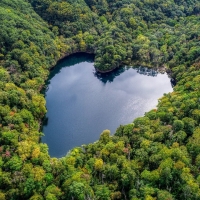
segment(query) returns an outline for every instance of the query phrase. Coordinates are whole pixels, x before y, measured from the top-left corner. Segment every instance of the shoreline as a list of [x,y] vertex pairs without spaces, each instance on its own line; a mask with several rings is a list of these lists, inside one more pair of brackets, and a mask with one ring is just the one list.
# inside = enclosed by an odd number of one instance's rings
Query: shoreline
[[[107,73],[111,72],[123,65],[130,66],[130,67],[137,66],[141,66],[149,68],[153,68],[159,72],[160,73],[167,73],[171,78],[171,71],[169,67],[165,64],[163,64],[160,66],[155,66],[151,63],[141,62],[135,61],[133,60],[128,62],[125,60],[126,61],[122,61],[118,66],[114,67],[111,69],[107,70],[103,70],[99,69],[94,66],[96,72],[104,74]],[[95,52],[93,51],[85,50],[87,51],[75,50],[74,52],[66,53],[62,55],[61,56],[55,63],[54,65],[49,68],[49,71],[51,71],[59,62],[68,57],[73,55],[74,54],[82,53],[89,54],[93,54],[95,58]],[[95,60],[94,61],[95,63]]]

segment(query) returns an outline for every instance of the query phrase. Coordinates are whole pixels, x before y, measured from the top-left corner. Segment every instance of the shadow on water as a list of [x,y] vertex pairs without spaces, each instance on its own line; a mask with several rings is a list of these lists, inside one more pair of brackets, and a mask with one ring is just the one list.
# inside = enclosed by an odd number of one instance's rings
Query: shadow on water
[[176,80],[172,78],[170,80],[172,88],[176,86]]
[[127,70],[131,69],[133,68],[137,70],[137,73],[148,76],[156,77],[158,75],[158,71],[156,69],[152,69],[145,67],[140,66],[138,67],[124,66],[122,66],[116,69],[111,72],[105,73],[103,74],[95,71],[94,74],[94,76],[98,78],[99,80],[105,84],[108,82],[113,82],[116,77],[120,75]]
[[119,68],[118,68],[114,70],[111,72],[105,73],[101,73],[96,71],[93,73],[95,77],[99,79],[99,80],[105,84],[108,82],[113,82],[115,78],[121,74],[125,71],[129,69],[125,67],[121,67]]
[[[74,54],[69,56],[65,58],[64,58],[57,63],[57,65],[50,70],[51,72],[46,82],[46,86],[48,86],[50,84],[50,80],[57,74],[59,74],[62,68],[69,67],[74,67],[72,66],[80,63],[85,62],[93,63],[94,61],[95,56],[94,54],[82,53],[76,53]],[[115,78],[120,75],[127,70],[133,68],[137,70],[137,73],[148,76],[156,77],[157,76],[159,72],[155,69],[151,69],[146,67],[138,66],[134,67],[128,66],[119,66],[121,67],[117,68],[111,72],[105,73],[101,73],[94,70],[93,75],[103,83],[105,84],[108,82],[110,83],[114,81]],[[173,88],[176,84],[175,80],[173,79],[171,79],[171,84]],[[47,88],[45,87],[43,91],[44,95]]]
[[[121,67],[117,68],[111,72],[106,73],[102,73],[98,72],[95,70],[93,70],[93,75],[104,84],[113,82],[115,78],[119,76],[126,71],[131,69],[135,69],[139,74],[147,76],[156,77],[159,73],[156,69],[139,66],[131,67],[133,66],[119,66]],[[46,88],[44,88],[43,93],[45,94],[48,89],[48,85],[50,85],[50,80],[56,75],[60,73],[62,68],[69,67],[74,67],[72,66],[83,62],[95,63],[94,62],[94,55],[85,53],[78,53],[71,55],[59,61],[56,66],[52,68],[49,77],[46,82]],[[43,120],[43,126],[47,126],[48,124],[48,118],[46,115]],[[170,79],[171,84],[172,88],[176,85],[176,83],[175,79],[169,77]]]
[[[57,65],[50,70],[50,74],[46,82],[46,85],[49,85],[50,83],[49,81],[57,74],[59,74],[62,68],[69,67],[74,67],[72,66],[83,62],[95,63],[94,62],[94,54],[82,53],[76,53],[64,58],[57,63]],[[106,73],[102,73],[95,71],[93,72],[94,76],[100,80],[101,82],[105,83],[109,82],[113,82],[115,77],[119,76],[121,74],[125,71],[129,69],[129,68],[122,66],[121,67],[116,69],[111,72]]]
[[72,66],[80,63],[85,62],[93,63],[94,61],[94,56],[93,54],[83,53],[75,53],[77,54],[73,54],[65,58],[64,58],[57,63],[55,67],[54,67],[50,70],[51,72],[46,83],[47,84],[49,84],[49,80],[51,80],[56,74],[60,73],[61,69],[67,67],[72,67]]
[[115,132],[117,127],[121,124],[131,123],[135,118],[143,115],[146,111],[155,107],[158,98],[163,94],[172,90],[169,78],[166,73],[162,75],[155,69],[151,69],[143,67],[122,66],[111,72],[103,74],[95,71],[94,66],[94,55],[82,53],[77,53],[62,60],[52,69],[46,83],[46,87],[43,91],[46,99],[48,112],[44,118],[43,123],[41,128],[45,135],[40,141],[48,144],[49,148],[49,152],[51,156],[62,157],[68,151],[76,146],[93,142],[99,139],[99,135],[105,128],[111,130],[112,135]]
[[56,66],[55,66],[50,69],[50,73],[48,78],[45,82],[45,86],[42,90],[42,92],[45,96],[45,93],[48,89],[48,85],[50,85],[50,81],[55,75],[60,73],[62,68],[68,67],[72,67],[72,66],[80,63],[85,62],[93,63],[94,61],[94,54],[82,53],[76,53],[71,55],[70,55],[64,58],[57,62]]
[[150,69],[146,67],[142,67],[140,66],[135,69],[137,69],[137,73],[148,76],[156,77],[158,75],[158,71],[155,69]]

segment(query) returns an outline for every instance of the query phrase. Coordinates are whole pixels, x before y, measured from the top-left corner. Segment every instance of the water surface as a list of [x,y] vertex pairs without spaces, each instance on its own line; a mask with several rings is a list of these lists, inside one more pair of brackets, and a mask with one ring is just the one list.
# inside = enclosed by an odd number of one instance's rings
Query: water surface
[[47,109],[46,120],[43,129],[45,135],[42,139],[42,142],[48,143],[50,156],[61,157],[66,155],[71,148],[96,141],[103,130],[108,129],[113,133],[120,124],[124,124],[131,123],[136,117],[143,116],[145,112],[156,107],[158,98],[159,98],[164,94],[172,91],[170,80],[166,74],[159,74],[153,70],[149,70],[142,68],[137,69],[125,67],[116,70],[108,74],[100,74],[95,72],[93,64],[93,56],[86,54],[76,54],[61,61],[51,72],[49,79],[47,83],[48,87],[47,91],[45,92],[47,104],[46,103]]

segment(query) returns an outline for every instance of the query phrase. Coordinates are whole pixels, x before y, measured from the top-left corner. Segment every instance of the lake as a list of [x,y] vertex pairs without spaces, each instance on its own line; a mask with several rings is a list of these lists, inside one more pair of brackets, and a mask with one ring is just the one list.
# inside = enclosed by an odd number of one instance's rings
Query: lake
[[154,70],[150,70],[141,67],[137,68],[127,67],[122,67],[114,71],[107,74],[101,74],[96,72],[93,65],[94,59],[92,55],[80,53],[70,56],[59,62],[55,68],[51,71],[47,84],[47,88],[45,93],[47,112],[43,127],[44,137],[42,137],[42,142],[47,143],[49,147],[49,152],[52,157],[61,157],[66,155],[68,151],[74,147],[94,142],[99,139],[102,130],[109,129],[113,135],[120,124],[127,124],[132,122],[136,117],[143,116],[144,113],[156,107],[159,98],[165,93],[173,91],[170,80],[167,74],[159,74]]

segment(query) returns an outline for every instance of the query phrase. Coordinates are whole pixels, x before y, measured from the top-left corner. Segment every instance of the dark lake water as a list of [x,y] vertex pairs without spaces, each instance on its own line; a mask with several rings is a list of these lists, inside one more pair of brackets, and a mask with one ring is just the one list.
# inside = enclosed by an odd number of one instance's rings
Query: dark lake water
[[86,54],[76,54],[63,60],[51,71],[49,79],[47,83],[48,87],[45,93],[47,110],[46,119],[44,123],[43,130],[45,135],[42,139],[42,142],[47,143],[49,147],[49,152],[52,157],[61,157],[66,155],[68,151],[74,147],[93,142],[99,139],[99,135],[103,130],[108,129],[113,133],[120,124],[124,124],[131,123],[136,117],[143,116],[145,112],[156,107],[159,98],[165,93],[173,91],[168,74],[158,74],[153,70],[148,71],[142,67],[138,69],[123,67],[110,73],[101,75],[95,72],[93,65],[93,56]]

